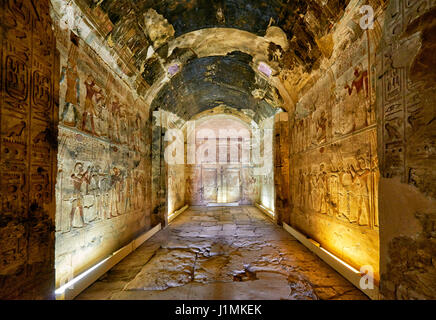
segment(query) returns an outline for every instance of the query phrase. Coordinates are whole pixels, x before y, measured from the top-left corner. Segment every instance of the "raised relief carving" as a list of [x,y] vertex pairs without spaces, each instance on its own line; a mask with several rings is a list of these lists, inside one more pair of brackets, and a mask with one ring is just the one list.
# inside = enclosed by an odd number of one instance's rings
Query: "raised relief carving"
[[80,80],[78,74],[77,68],[77,64],[79,44],[79,40],[75,36],[71,36],[71,40],[70,49],[68,56],[67,65],[62,68],[61,79],[61,84],[66,83],[66,91],[64,104],[62,112],[60,116],[60,120],[64,125],[72,127],[76,127],[79,119],[79,114],[78,107],[79,109],[80,89]]
[[84,202],[83,189],[84,185],[89,183],[89,166],[85,171],[83,164],[79,162],[75,165],[74,170],[70,178],[73,185],[73,192],[72,196],[70,200],[71,201],[70,224],[70,230],[74,227],[73,223],[75,216],[76,212],[78,211],[81,221],[80,228],[86,225],[84,217],[83,206],[84,208]]
[[[96,136],[99,136],[95,129],[95,125],[94,120],[97,116],[97,106],[104,98],[102,89],[98,87],[93,76],[89,75],[85,81],[86,95],[83,115],[82,116],[81,130],[85,132],[91,133]],[[90,130],[87,120],[89,116]]]
[[[298,157],[297,168],[296,174],[293,179],[293,185],[295,204],[300,211],[306,214],[314,213],[325,214],[343,221],[362,226],[369,226],[374,227],[378,218],[377,209],[374,204],[375,198],[376,186],[378,183],[377,160],[372,160],[366,155],[360,155],[360,151],[356,156],[339,159],[334,159],[334,148],[328,151],[331,156],[327,155],[320,158],[324,160],[320,165],[306,165],[303,163],[310,163],[317,151],[313,151],[309,154]],[[348,150],[341,151],[348,153]]]
[[[60,84],[61,110],[60,114],[58,167],[56,191],[57,205],[56,235],[58,250],[56,262],[60,270],[64,270],[62,263],[65,256],[71,256],[70,269],[75,270],[82,268],[88,261],[83,261],[84,252],[90,248],[98,247],[103,256],[113,251],[112,240],[146,230],[150,227],[150,202],[147,195],[147,168],[151,167],[151,159],[147,158],[147,147],[146,142],[151,132],[150,124],[147,120],[147,107],[141,99],[135,100],[132,94],[133,89],[114,73],[107,66],[84,41],[73,35],[70,31],[57,28],[57,39],[62,61]],[[49,131],[46,142],[42,130],[35,133],[32,139],[40,138],[40,143],[49,143],[51,136]],[[77,240],[89,234],[91,229],[93,237],[86,237],[84,246]],[[58,279],[69,276],[60,271]]]

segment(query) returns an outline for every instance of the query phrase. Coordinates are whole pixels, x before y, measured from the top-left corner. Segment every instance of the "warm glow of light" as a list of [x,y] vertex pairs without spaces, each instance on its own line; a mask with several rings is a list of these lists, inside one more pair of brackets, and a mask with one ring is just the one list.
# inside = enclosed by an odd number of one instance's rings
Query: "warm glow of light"
[[103,260],[89,269],[70,281],[56,290],[55,289],[55,293],[56,295],[60,295],[62,294],[68,289],[74,286],[74,284],[84,278],[94,270],[96,269],[108,260],[111,258],[109,257],[107,257],[107,258]]
[[325,249],[321,247],[320,248],[321,250],[326,253],[333,258],[346,267],[352,271],[357,274],[360,274],[360,272],[356,269],[345,262],[331,253]]
[[261,204],[258,205],[265,210],[267,212],[274,217],[275,215],[275,213],[271,210],[267,208]]
[[272,213],[274,210],[274,201],[273,201],[271,196],[267,196],[269,195],[265,192],[263,192],[262,197],[261,203],[260,205],[267,210],[271,211]]

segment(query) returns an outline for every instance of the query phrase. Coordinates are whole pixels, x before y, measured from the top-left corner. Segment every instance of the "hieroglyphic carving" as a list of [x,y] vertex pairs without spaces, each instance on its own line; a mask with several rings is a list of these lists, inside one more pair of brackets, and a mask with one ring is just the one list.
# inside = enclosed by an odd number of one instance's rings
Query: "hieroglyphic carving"
[[366,31],[360,28],[355,9],[351,9],[338,24],[332,35],[335,45],[330,59],[323,62],[325,72],[313,76],[315,80],[312,85],[304,90],[297,104],[295,115],[291,114],[290,139],[290,157],[291,177],[290,188],[291,212],[290,223],[351,264],[357,267],[367,263],[373,265],[377,278],[378,244],[378,189],[379,173],[377,153],[376,115],[375,111],[376,99],[375,80],[377,43],[371,42],[376,31]]
[[[56,191],[57,204],[56,235],[57,252],[56,257],[57,274],[56,281],[58,286],[91,263],[118,249],[122,241],[127,241],[150,227],[150,202],[146,195],[150,193],[150,175],[151,161],[150,154],[147,150],[151,132],[147,106],[121,78],[107,66],[85,41],[71,31],[61,29],[57,23],[55,29],[58,47],[61,55],[60,80],[60,112],[58,168]],[[94,255],[87,255],[88,249],[98,247]],[[43,132],[34,139],[43,141]],[[85,245],[81,244],[77,239],[85,239]]]
[[[386,254],[381,256],[380,263],[383,267],[380,291],[384,299],[434,299],[436,292],[435,282],[424,280],[435,278],[434,257],[434,249],[427,244],[434,240],[434,227],[430,221],[434,221],[435,213],[434,209],[435,187],[435,138],[436,90],[434,60],[425,58],[434,56],[434,41],[428,35],[435,33],[434,20],[436,5],[435,0],[398,0],[390,2],[385,14],[383,41],[380,50],[377,100],[380,124],[379,151],[382,177],[395,179],[384,179],[387,186],[408,191],[407,202],[412,204],[404,209],[391,204],[392,198],[381,197],[380,206],[384,209],[380,227],[380,246]],[[382,197],[389,192],[396,194],[386,187],[381,192]],[[394,218],[396,223],[394,228],[391,223]],[[399,180],[403,183],[410,186],[402,185]]]
[[423,85],[422,81],[412,81],[409,70],[414,58],[413,54],[400,54],[414,45],[418,46],[418,41],[419,34],[408,38],[401,38],[400,36],[414,20],[427,12],[435,4],[428,0],[414,1],[399,0],[389,7],[390,20],[388,19],[384,38],[386,43],[382,49],[381,60],[381,74],[379,82],[382,91],[378,100],[379,108],[382,112],[383,162],[382,173],[384,177],[400,177],[403,182],[413,185],[431,195],[435,195],[434,189],[428,179],[421,179],[425,176],[432,175],[431,164],[435,158],[434,139],[431,130],[435,112],[434,103],[430,102],[432,98],[431,93],[425,93],[431,85],[427,84],[427,90]]
[[[258,161],[251,158],[256,153],[251,151],[253,147],[253,141],[247,138],[253,134],[252,128],[245,123],[239,122],[234,115],[215,115],[204,115],[190,124],[194,126],[187,143],[186,152],[192,152],[196,155],[194,164],[187,164],[185,172],[186,177],[185,192],[185,200],[192,205],[206,205],[210,203],[237,203],[246,205],[253,204],[258,200],[260,191],[259,184],[262,178],[260,174],[256,175],[255,170]],[[206,137],[202,136],[207,132]]]
[[57,98],[55,68],[57,64],[54,37],[51,27],[50,9],[48,0],[31,1],[7,0],[1,2],[1,27],[2,69],[0,124],[0,253],[1,260],[0,271],[0,297],[43,298],[52,297],[54,285],[54,269],[52,257],[54,253],[54,236],[53,232],[55,204],[53,196],[57,146],[53,138],[57,119],[57,104],[53,101]]
[[312,213],[326,214],[339,220],[360,226],[367,226],[373,228],[378,227],[376,201],[375,194],[378,183],[376,146],[375,141],[375,131],[371,131],[363,136],[355,136],[332,145],[301,154],[295,157],[293,163],[292,185],[294,205],[300,211],[308,214]]

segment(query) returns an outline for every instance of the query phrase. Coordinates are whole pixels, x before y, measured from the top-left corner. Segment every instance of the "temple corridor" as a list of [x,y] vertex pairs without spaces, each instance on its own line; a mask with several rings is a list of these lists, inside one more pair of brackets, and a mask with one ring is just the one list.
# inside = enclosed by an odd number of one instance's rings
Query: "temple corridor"
[[0,300],[151,299],[248,299],[331,300],[338,299],[409,300],[436,300],[436,43],[436,0],[0,0]]
[[165,229],[150,239],[111,270],[75,299],[170,300],[196,300],[200,299],[213,300],[266,300],[273,299],[306,300],[321,299],[326,300],[345,299],[349,300],[368,299],[365,295],[327,265],[281,228],[272,222],[257,208],[250,206],[237,207],[192,207],[178,217]]

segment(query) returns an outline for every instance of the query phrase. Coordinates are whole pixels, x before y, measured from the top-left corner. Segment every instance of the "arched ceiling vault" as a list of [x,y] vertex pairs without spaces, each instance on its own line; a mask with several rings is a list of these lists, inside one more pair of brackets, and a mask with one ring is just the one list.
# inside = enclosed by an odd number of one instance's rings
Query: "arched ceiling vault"
[[185,120],[189,120],[194,116],[209,109],[224,105],[238,110],[251,109],[255,115],[253,120],[257,121],[272,116],[280,106],[280,97],[275,88],[270,85],[268,81],[256,74],[250,66],[251,56],[240,52],[233,52],[225,56],[212,56],[194,59],[186,64],[180,72],[164,85],[155,97],[151,106],[153,110],[161,108],[175,113]]
[[[145,85],[145,98],[151,106],[170,109],[185,118],[190,117],[209,108],[224,105],[241,109],[250,108],[258,114],[258,119],[264,118],[277,106],[291,112],[297,100],[297,93],[285,83],[290,74],[298,80],[302,72],[308,72],[318,67],[320,58],[329,55],[331,45],[326,36],[344,12],[349,0],[220,0],[216,1],[206,0],[74,0],[101,35],[106,38],[108,46],[114,49],[133,74],[138,74]],[[271,69],[272,74],[268,77],[260,73],[258,67],[260,62],[266,63]],[[169,75],[169,68],[178,69]]]

